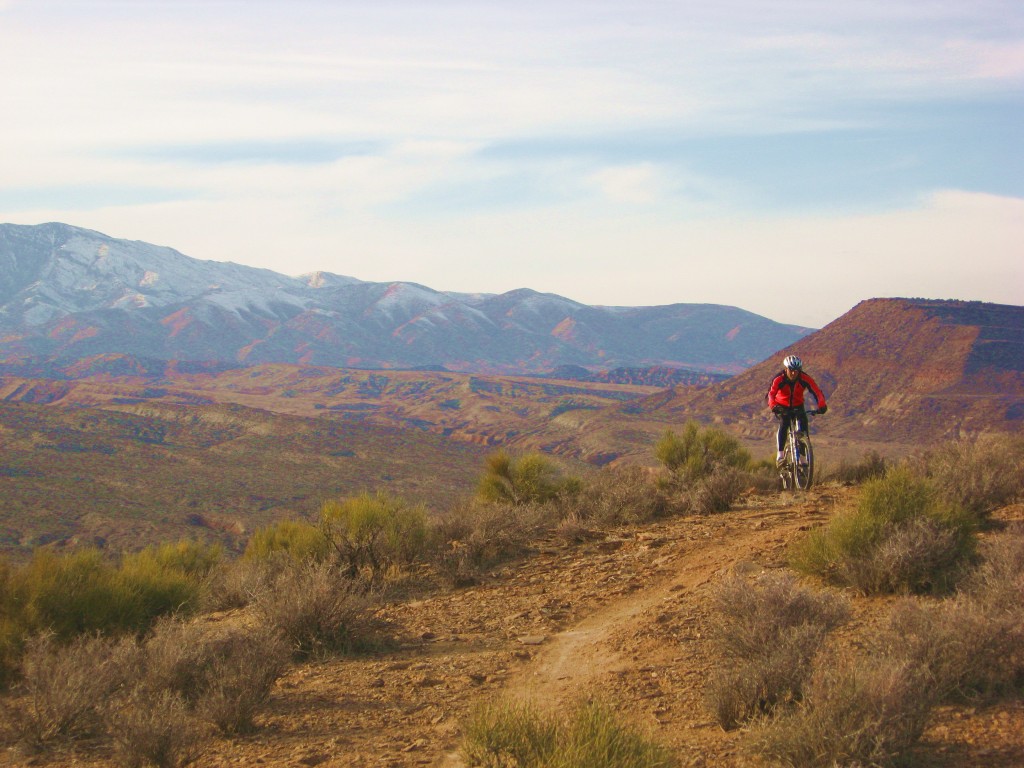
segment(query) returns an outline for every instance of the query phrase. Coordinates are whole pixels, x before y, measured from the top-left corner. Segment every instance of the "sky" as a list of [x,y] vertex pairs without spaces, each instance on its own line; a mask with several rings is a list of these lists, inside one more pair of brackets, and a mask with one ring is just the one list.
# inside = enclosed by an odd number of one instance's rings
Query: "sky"
[[193,258],[235,262],[291,275],[325,271],[371,281],[409,281],[446,291],[498,293],[525,287],[591,304],[622,306],[710,303],[738,306],[781,322],[820,328],[868,297],[900,296],[1024,303],[1024,4],[1018,0],[715,0],[202,0],[0,0],[0,222],[26,224],[57,221],[173,248]]

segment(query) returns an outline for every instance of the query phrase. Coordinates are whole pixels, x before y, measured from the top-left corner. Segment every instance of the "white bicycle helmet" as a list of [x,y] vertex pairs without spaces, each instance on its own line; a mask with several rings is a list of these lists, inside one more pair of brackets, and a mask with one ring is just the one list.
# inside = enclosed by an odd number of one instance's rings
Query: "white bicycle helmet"
[[802,369],[802,361],[797,355],[789,355],[784,358],[783,363],[784,368],[798,371]]

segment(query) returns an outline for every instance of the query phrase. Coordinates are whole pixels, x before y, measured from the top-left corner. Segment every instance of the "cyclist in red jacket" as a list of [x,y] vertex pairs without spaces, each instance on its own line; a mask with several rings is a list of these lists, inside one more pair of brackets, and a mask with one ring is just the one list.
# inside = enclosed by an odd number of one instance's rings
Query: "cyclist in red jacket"
[[804,391],[809,387],[816,400],[818,412],[824,414],[827,410],[826,399],[814,379],[802,371],[802,360],[794,355],[787,355],[783,361],[784,370],[773,379],[768,395],[768,407],[781,419],[777,435],[777,462],[782,463],[784,454],[784,448],[791,418],[797,418],[799,431],[807,431],[807,417],[804,405]]

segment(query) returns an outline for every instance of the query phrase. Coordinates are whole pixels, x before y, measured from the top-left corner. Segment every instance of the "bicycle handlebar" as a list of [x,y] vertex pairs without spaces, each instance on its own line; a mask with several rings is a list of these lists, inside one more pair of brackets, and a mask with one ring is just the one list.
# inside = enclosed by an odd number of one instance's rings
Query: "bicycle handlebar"
[[[789,407],[781,406],[785,415],[793,415],[802,411],[799,407]],[[820,415],[820,411],[817,409],[803,410],[803,413],[808,416]],[[782,413],[773,413],[774,416],[781,417]]]

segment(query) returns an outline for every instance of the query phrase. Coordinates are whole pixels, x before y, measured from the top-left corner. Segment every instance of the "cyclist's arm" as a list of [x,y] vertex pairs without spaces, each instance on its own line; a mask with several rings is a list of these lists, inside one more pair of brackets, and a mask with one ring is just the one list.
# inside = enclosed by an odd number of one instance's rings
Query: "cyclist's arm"
[[772,383],[768,395],[768,407],[770,411],[774,406],[782,404],[776,401],[776,396],[780,390],[782,381],[785,378],[782,376],[777,376]]
[[820,409],[824,406],[826,406],[826,399],[820,388],[814,380],[814,379],[809,376],[805,376],[804,380],[814,395],[816,400],[817,408]]

